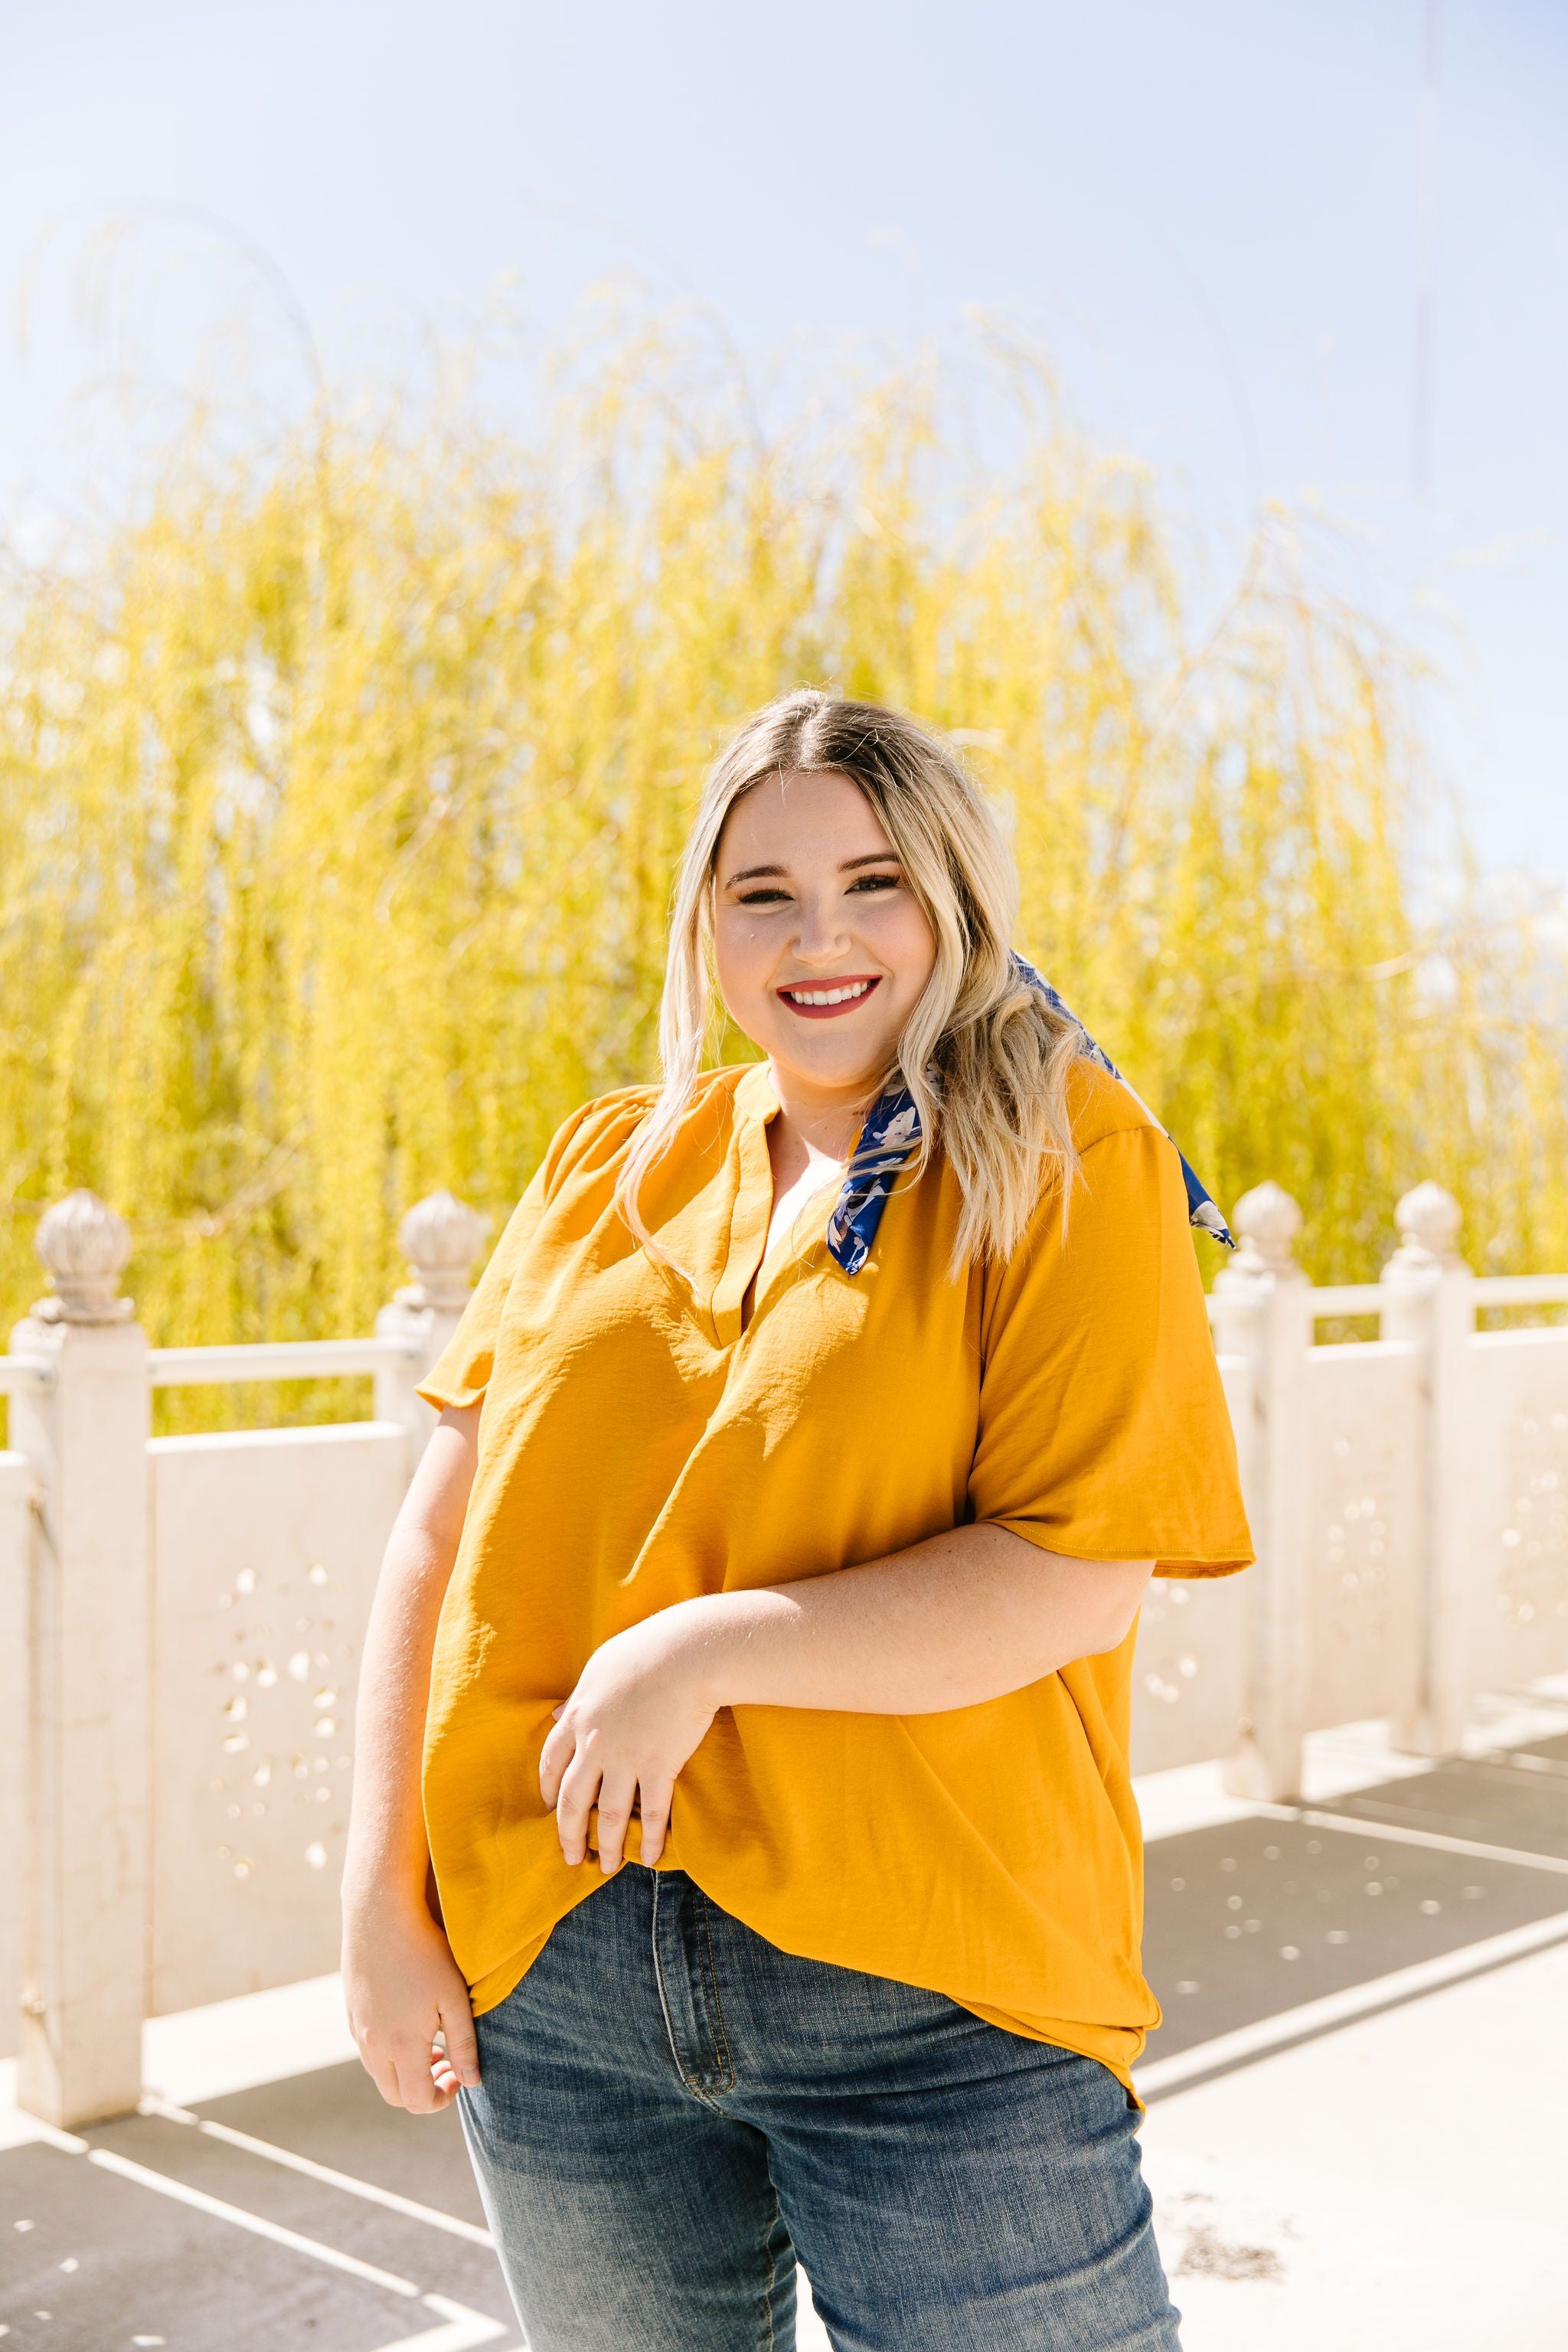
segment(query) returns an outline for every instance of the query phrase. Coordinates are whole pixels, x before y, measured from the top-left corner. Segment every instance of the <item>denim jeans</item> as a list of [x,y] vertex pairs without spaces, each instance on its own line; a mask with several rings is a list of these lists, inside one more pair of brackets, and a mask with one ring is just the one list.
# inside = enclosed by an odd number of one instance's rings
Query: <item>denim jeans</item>
[[941,1994],[784,1953],[721,1910],[682,1873],[628,1864],[563,1920],[513,1993],[478,2021],[481,2084],[458,2095],[464,2128],[507,2278],[532,2352],[787,2352],[794,2342],[796,2254],[838,2352],[1178,2352],[1177,2317],[1167,2295],[1135,2140],[1139,2114],[1121,2084],[1098,2062],[994,2028]]

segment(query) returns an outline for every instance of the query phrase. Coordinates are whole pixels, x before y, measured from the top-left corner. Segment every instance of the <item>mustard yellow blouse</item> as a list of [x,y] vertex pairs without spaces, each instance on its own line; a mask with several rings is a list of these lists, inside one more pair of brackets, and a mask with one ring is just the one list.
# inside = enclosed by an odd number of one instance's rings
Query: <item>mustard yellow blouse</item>
[[[604,1884],[595,1861],[569,1867],[540,1797],[537,1761],[552,1717],[595,1646],[630,1623],[692,1595],[781,1583],[869,1560],[969,1519],[994,1520],[1042,1548],[1091,1559],[1155,1559],[1165,1575],[1226,1574],[1254,1559],[1175,1148],[1121,1085],[1082,1058],[1069,1076],[1069,1111],[1083,1165],[1062,1244],[1059,1195],[1046,1197],[1013,1260],[947,1276],[960,1195],[942,1156],[887,1203],[870,1263],[850,1279],[825,1248],[826,1195],[798,1223],[795,1251],[776,1253],[742,1331],[741,1305],[762,1258],[773,1199],[765,1127],[778,1105],[765,1065],[709,1073],[643,1196],[647,1223],[690,1279],[670,1276],[637,1247],[611,1205],[616,1171],[653,1090],[629,1087],[591,1103],[566,1120],[511,1217],[458,1328],[420,1391],[435,1406],[482,1403],[476,1479],[436,1642],[424,1765],[426,1821],[446,1927],[479,2014],[506,1998],[565,1913]],[[684,1868],[721,1906],[788,1951],[937,1990],[1000,2026],[1101,2059],[1123,2082],[1160,2011],[1141,1972],[1142,1845],[1128,1769],[1131,1633],[1119,1647],[990,1703],[912,1717],[747,1705],[721,1712],[679,1779],[663,1866]]]

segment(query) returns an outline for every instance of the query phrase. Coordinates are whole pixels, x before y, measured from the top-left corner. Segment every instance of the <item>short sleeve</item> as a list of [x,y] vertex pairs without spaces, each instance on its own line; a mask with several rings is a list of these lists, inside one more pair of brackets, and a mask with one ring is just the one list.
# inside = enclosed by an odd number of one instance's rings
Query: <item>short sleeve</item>
[[1184,1576],[1231,1573],[1255,1559],[1239,1481],[1236,1443],[1207,1318],[1176,1149],[1157,1127],[1141,1126],[1107,1134],[1082,1150],[1063,1241],[1059,1190],[1047,1192],[1015,1256],[987,1283],[979,1426],[968,1495],[974,1517],[1000,1524],[1042,1548],[1089,1559],[1154,1559],[1157,1573]]
[[507,1292],[544,1206],[544,1172],[542,1165],[513,1210],[452,1335],[425,1379],[416,1384],[416,1392],[437,1409],[468,1407],[480,1400],[490,1377],[495,1346]]
[[584,1129],[606,1103],[623,1099],[606,1097],[581,1107],[560,1127],[522,1196],[514,1208],[449,1340],[416,1391],[436,1409],[467,1407],[480,1400],[491,1375],[496,1342],[509,1289]]

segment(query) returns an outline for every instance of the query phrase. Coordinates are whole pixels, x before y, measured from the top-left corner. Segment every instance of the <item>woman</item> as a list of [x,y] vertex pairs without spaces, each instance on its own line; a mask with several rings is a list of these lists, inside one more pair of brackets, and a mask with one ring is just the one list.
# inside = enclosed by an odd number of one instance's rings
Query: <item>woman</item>
[[[867,2352],[1176,2345],[1139,2163],[1131,2067],[1159,2012],[1140,1969],[1141,1846],[1126,1757],[1134,1617],[1150,1572],[1226,1573],[1253,1558],[1188,1220],[1226,1229],[1172,1142],[1009,943],[1013,869],[979,792],[939,741],[901,715],[801,691],[754,715],[712,772],[678,883],[661,1024],[664,1085],[620,1089],[578,1110],[554,1138],[423,1393],[441,1416],[391,1541],[365,1645],[346,1899],[346,1993],[360,2050],[387,2100],[424,2113],[457,2100],[509,2282],[534,2352],[721,2352],[793,2342],[795,2252],[835,2345]],[[765,1059],[703,1072],[713,972],[729,1014]]]

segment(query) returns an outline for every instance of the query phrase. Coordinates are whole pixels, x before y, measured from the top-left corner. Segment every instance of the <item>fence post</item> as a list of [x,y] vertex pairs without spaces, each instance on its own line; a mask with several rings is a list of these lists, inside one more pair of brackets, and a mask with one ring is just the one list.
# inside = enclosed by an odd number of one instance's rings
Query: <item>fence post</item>
[[0,1890],[0,2051],[9,2056],[16,2051],[22,1983],[22,1878],[29,1834],[30,1675],[34,1506],[38,1500],[30,1465],[9,1448],[0,1449],[0,1852],[6,1875]]
[[1402,1240],[1381,1274],[1390,1297],[1380,1319],[1384,1338],[1414,1341],[1422,1349],[1423,1456],[1421,1466],[1420,1695],[1415,1713],[1394,1727],[1396,1744],[1415,1753],[1436,1756],[1459,1752],[1477,1689],[1476,1549],[1471,1518],[1473,1419],[1468,1384],[1475,1318],[1473,1274],[1457,1248],[1463,1213],[1455,1197],[1435,1182],[1425,1181],[1402,1197],[1394,1213]]
[[44,1214],[36,1241],[53,1288],[11,1332],[11,1349],[47,1361],[52,1378],[12,1397],[12,1446],[27,1457],[42,1495],[29,1681],[30,1837],[22,1876],[23,2002],[17,2099],[25,2109],[59,2126],[130,2110],[139,2102],[149,1939],[151,1602],[148,1366],[145,1337],[117,1286],[131,1249],[128,1227],[89,1191],[77,1191]]
[[375,1417],[402,1423],[407,1435],[407,1473],[413,1474],[437,1420],[435,1412],[415,1391],[416,1382],[426,1376],[455,1329],[470,1293],[470,1271],[489,1231],[490,1220],[443,1189],[426,1197],[408,1212],[399,1227],[399,1241],[410,1263],[414,1282],[397,1290],[393,1302],[377,1312],[375,1333],[403,1348],[403,1355],[378,1367],[374,1383]]
[[1251,1362],[1251,1481],[1246,1500],[1258,1559],[1249,1573],[1247,1710],[1237,1750],[1226,1766],[1226,1785],[1235,1794],[1278,1802],[1299,1794],[1309,1685],[1310,1626],[1310,1548],[1307,1507],[1306,1354],[1311,1341],[1310,1287],[1292,1252],[1303,1214],[1293,1198],[1270,1181],[1247,1192],[1236,1205],[1234,1223],[1242,1245],[1213,1284],[1215,1335],[1219,1352],[1246,1355]]

